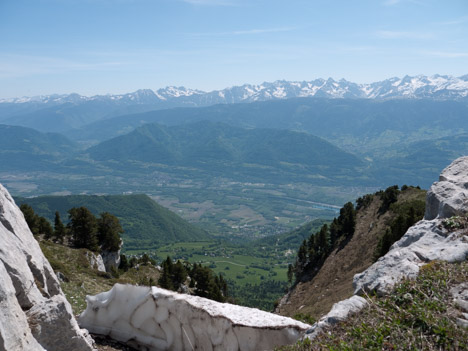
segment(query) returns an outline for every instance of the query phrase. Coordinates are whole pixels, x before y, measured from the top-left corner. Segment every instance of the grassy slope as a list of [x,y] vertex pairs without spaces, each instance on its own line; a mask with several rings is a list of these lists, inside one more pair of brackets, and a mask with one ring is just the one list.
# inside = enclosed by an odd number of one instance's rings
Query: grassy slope
[[94,295],[98,293],[110,290],[115,283],[141,284],[151,278],[156,282],[159,277],[159,272],[155,267],[147,266],[140,266],[138,270],[133,267],[123,274],[118,278],[111,278],[109,274],[95,270],[90,265],[86,257],[87,249],[75,249],[48,241],[41,241],[40,246],[45,256],[49,261],[54,271],[63,273],[69,281],[61,283],[61,287],[72,307],[75,314],[81,313],[86,307],[86,303],[85,299],[86,295]]
[[322,267],[312,280],[298,283],[290,294],[287,303],[279,306],[279,313],[284,315],[293,316],[299,312],[317,318],[329,311],[334,303],[347,298],[353,294],[352,281],[354,274],[364,271],[373,263],[373,256],[379,240],[384,233],[387,226],[396,216],[397,212],[409,202],[415,201],[420,204],[424,204],[426,192],[415,188],[409,188],[399,194],[398,202],[392,205],[396,212],[389,211],[381,215],[377,212],[382,202],[376,195],[369,206],[357,212],[356,230],[350,241],[341,249],[334,250],[326,260]]
[[465,282],[468,275],[468,261],[460,263],[452,264],[444,262],[432,262],[422,267],[419,276],[414,280],[406,280],[397,285],[389,296],[380,298],[376,297],[368,297],[369,306],[359,313],[351,317],[346,321],[335,326],[312,342],[301,342],[296,345],[282,348],[280,350],[300,351],[313,350],[467,350],[468,330],[462,328],[456,324],[455,319],[462,313],[455,303],[449,290]]
[[32,207],[38,215],[46,217],[53,222],[55,211],[59,211],[63,220],[67,219],[67,212],[70,208],[84,206],[96,215],[106,211],[118,217],[125,232],[122,236],[124,241],[124,250],[129,250],[137,248],[141,251],[150,248],[154,248],[171,242],[207,240],[209,236],[205,231],[189,223],[174,213],[156,203],[145,195],[111,195],[105,196],[72,195],[68,196],[42,196],[34,198],[14,198],[18,204],[27,203]]

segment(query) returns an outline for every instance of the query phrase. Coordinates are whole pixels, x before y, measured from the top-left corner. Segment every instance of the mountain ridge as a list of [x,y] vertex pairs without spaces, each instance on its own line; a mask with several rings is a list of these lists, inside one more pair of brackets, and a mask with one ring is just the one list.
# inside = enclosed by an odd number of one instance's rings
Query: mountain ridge
[[26,103],[60,104],[65,102],[76,103],[83,101],[99,100],[103,101],[108,100],[123,102],[133,102],[142,104],[163,101],[167,101],[180,98],[198,97],[198,101],[193,100],[192,104],[199,106],[204,106],[208,104],[248,102],[295,97],[311,97],[309,96],[340,98],[426,98],[430,97],[444,99],[463,98],[468,96],[468,74],[458,77],[437,74],[430,76],[422,75],[398,77],[394,77],[370,83],[356,83],[343,79],[335,80],[331,78],[326,79],[320,78],[308,81],[297,81],[277,80],[273,82],[264,82],[260,84],[246,84],[224,88],[220,90],[205,91],[183,87],[169,86],[157,90],[147,89],[140,89],[134,92],[122,94],[116,94],[96,95],[87,97],[76,93],[66,94],[56,94],[27,97],[0,99],[0,104],[7,103],[21,104]]

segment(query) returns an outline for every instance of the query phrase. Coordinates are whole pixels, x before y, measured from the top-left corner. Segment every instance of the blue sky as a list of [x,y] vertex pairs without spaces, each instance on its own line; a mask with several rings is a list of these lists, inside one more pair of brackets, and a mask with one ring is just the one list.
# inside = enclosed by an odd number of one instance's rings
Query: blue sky
[[321,78],[345,79],[361,83],[383,80],[392,76],[446,74],[458,76],[468,74],[468,0],[462,0],[266,0],[0,0],[0,98],[76,92],[85,95],[131,92],[143,88],[158,89],[169,85],[184,86],[208,91],[246,83],[256,84],[276,80],[310,80]]

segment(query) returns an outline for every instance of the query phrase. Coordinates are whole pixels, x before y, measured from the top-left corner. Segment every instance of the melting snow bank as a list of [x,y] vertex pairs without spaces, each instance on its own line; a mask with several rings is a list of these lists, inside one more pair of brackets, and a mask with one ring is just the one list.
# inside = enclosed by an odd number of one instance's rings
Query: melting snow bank
[[181,294],[155,287],[145,287],[117,284],[110,291],[87,297],[87,308],[78,318],[79,324],[93,333],[107,335],[114,339],[144,350],[271,350],[276,346],[294,343],[311,326],[292,319],[255,309],[225,303],[221,303],[195,296]]

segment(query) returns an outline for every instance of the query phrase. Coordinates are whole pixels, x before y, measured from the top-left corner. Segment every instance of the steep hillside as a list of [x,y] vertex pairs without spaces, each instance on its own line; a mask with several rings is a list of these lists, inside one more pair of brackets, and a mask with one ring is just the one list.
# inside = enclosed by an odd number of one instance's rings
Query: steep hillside
[[118,217],[124,230],[122,237],[124,241],[123,251],[128,251],[136,248],[140,250],[158,247],[163,244],[184,241],[201,241],[206,240],[210,237],[205,231],[187,222],[174,213],[156,203],[145,195],[113,195],[103,196],[72,195],[68,196],[42,196],[34,198],[14,198],[18,205],[25,203],[29,204],[38,215],[46,217],[53,223],[55,211],[59,211],[63,219],[68,218],[67,211],[74,207],[87,207],[93,214],[97,215],[103,212],[108,212]]
[[328,332],[319,334],[316,339],[311,341],[307,339],[294,345],[278,348],[278,351],[334,350],[338,351],[361,350],[462,350],[467,350],[468,330],[462,316],[468,311],[463,295],[468,291],[463,291],[468,273],[468,262],[452,263],[434,261],[421,267],[419,275],[414,280],[406,280],[398,284],[388,296],[382,297],[372,296],[367,299],[370,305],[359,313],[352,315],[346,320],[331,327]]
[[376,252],[380,240],[402,211],[406,212],[409,207],[419,208],[420,212],[424,207],[425,191],[410,187],[399,193],[397,202],[391,204],[388,210],[385,209],[385,203],[379,195],[375,195],[364,197],[364,202],[356,213],[356,221],[354,235],[348,240],[343,241],[333,249],[316,273],[314,266],[310,271],[304,273],[300,280],[294,287],[291,292],[282,299],[276,311],[284,315],[292,316],[299,313],[317,318],[329,311],[333,304],[349,297],[353,294],[352,282],[354,274],[364,271],[374,262]]

